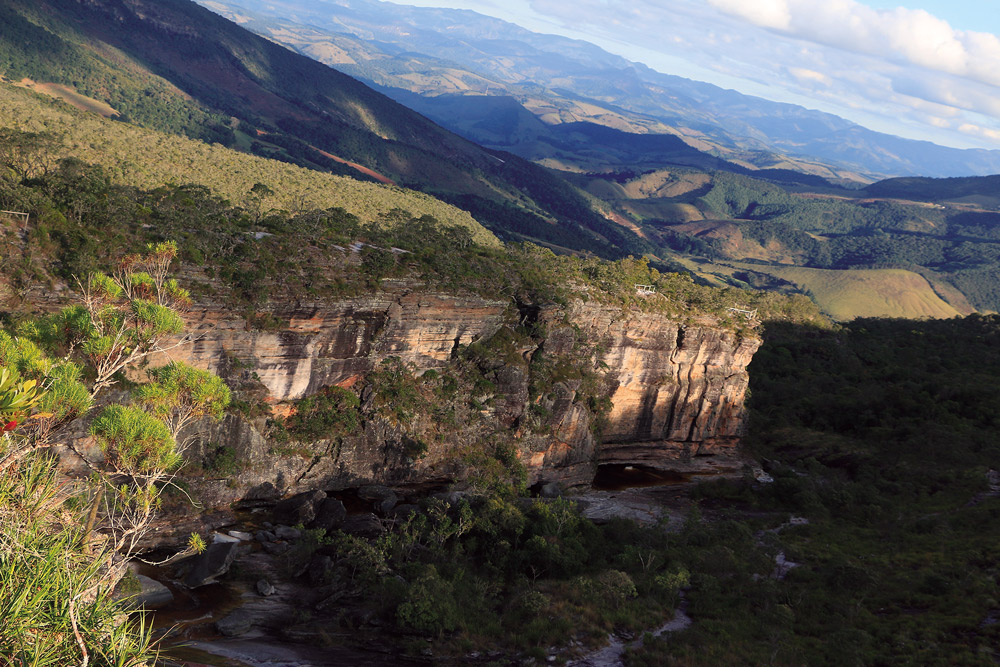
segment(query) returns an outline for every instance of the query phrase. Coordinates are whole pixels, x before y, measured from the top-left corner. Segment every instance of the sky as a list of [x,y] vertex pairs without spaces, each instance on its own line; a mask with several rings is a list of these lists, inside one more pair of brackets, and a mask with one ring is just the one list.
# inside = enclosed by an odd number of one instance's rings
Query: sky
[[1000,149],[1000,0],[442,0],[394,0],[401,4],[469,9],[518,24],[531,30],[582,39],[656,70],[714,84],[777,101],[788,102],[836,114],[875,130],[955,147]]

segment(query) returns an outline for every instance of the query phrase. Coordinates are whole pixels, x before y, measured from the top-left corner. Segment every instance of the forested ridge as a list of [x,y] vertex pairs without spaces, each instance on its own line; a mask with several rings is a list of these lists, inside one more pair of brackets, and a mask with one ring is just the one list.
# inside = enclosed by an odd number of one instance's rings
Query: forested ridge
[[[607,221],[580,192],[556,174],[513,155],[488,151],[447,131],[349,77],[259,37],[187,0],[132,6],[109,1],[83,5],[67,0],[46,0],[43,7],[27,7],[9,0],[2,6],[11,19],[6,37],[0,33],[0,73],[15,81],[25,77],[70,86],[122,112],[119,120],[220,144],[316,170],[367,178],[346,165],[323,156],[322,151],[361,165],[397,183],[474,208],[482,223],[508,238],[527,238],[558,244],[612,258],[655,250],[632,232]],[[511,209],[531,221],[508,230]]]

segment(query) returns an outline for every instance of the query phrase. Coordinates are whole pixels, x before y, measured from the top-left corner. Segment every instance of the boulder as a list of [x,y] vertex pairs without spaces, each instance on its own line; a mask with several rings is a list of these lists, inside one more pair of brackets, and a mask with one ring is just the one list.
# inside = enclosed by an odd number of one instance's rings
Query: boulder
[[274,519],[278,524],[297,525],[305,525],[310,523],[315,519],[317,506],[327,497],[325,492],[318,490],[301,493],[281,501],[276,504],[272,511]]
[[394,493],[393,495],[375,503],[375,505],[378,512],[384,515],[388,514],[396,506],[398,499]]
[[363,514],[352,515],[347,517],[341,527],[344,532],[366,538],[373,538],[377,537],[383,533],[384,529],[380,521],[376,515],[372,513],[365,513]]
[[339,499],[328,497],[318,504],[316,511],[316,516],[312,524],[313,528],[323,529],[329,532],[340,526],[346,517],[347,513],[344,505]]
[[274,556],[278,556],[287,552],[291,547],[288,543],[282,542],[266,542],[262,544],[263,550],[268,554]]
[[274,534],[277,539],[289,541],[297,540],[301,538],[301,530],[287,526],[281,525],[274,529]]
[[253,625],[253,620],[249,613],[242,610],[236,610],[216,622],[216,628],[221,635],[228,637],[235,637],[245,634],[251,630]]
[[215,532],[212,536],[212,543],[239,543],[240,539],[236,537],[229,535],[219,533]]
[[144,609],[149,610],[161,608],[171,603],[174,598],[173,593],[163,584],[149,577],[139,574],[135,574],[135,579],[139,586],[139,591],[132,594],[121,594],[117,588],[114,597],[123,599],[123,605],[129,609]]
[[395,507],[389,513],[390,516],[399,520],[404,520],[408,518],[413,514],[418,513],[420,510],[419,506],[412,504],[400,504]]
[[203,553],[194,557],[189,571],[184,580],[184,585],[190,588],[195,588],[212,583],[228,571],[237,553],[238,542],[217,542],[209,545]]
[[276,588],[267,579],[261,579],[256,582],[255,587],[259,595],[263,597],[268,597],[272,595],[276,592]]

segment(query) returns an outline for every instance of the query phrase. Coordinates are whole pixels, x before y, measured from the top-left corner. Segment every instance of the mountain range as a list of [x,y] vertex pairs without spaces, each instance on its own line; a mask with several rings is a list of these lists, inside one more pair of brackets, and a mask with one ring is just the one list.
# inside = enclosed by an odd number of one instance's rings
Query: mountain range
[[696,148],[750,167],[790,167],[833,178],[859,179],[909,175],[938,177],[982,175],[1000,172],[1000,151],[949,148],[872,131],[835,115],[771,101],[656,71],[583,41],[532,32],[519,26],[466,10],[420,8],[376,0],[221,0],[202,0],[205,5],[264,35],[347,73],[382,86],[420,94],[430,99],[421,101],[382,89],[442,124],[485,145],[501,147],[532,159],[548,157],[534,144],[537,132],[510,102],[497,104],[491,97],[509,96],[547,125],[585,120],[645,134],[674,134]]
[[[289,18],[280,26],[227,10],[235,21],[273,31],[267,39],[189,0],[44,0],[33,4],[0,0],[1,129],[58,135],[44,145],[59,146],[58,155],[97,162],[122,184],[152,189],[165,182],[194,183],[258,211],[340,206],[366,223],[423,216],[466,227],[479,242],[530,240],[558,252],[607,257],[644,256],[659,270],[684,271],[706,284],[806,294],[837,319],[874,315],[950,317],[956,314],[1000,309],[1000,248],[995,177],[895,178],[860,188],[863,174],[816,159],[740,149],[669,125],[666,120],[528,81],[504,84],[504,95],[493,95],[496,76],[464,69],[442,58],[473,48],[468,40],[425,34],[427,45],[441,44],[442,57],[416,54],[388,41],[408,14],[379,17],[390,5],[363,5],[346,13],[371,25],[371,35],[331,37],[286,6]],[[554,58],[561,62],[567,85],[579,78],[614,89],[629,77],[607,77],[622,61],[584,43],[555,40],[549,48],[563,53],[550,57],[510,24],[434,10],[425,16],[467,19],[464,28],[484,53],[505,48],[522,56],[479,56],[506,65],[508,77],[555,76]],[[385,72],[375,88],[276,42],[276,31],[300,51],[324,52],[370,73]],[[798,132],[840,127],[835,119],[783,105],[779,109],[800,119]],[[766,125],[746,100],[732,92],[730,114]],[[31,93],[52,95],[89,113],[72,115]],[[702,122],[709,128],[723,101],[705,99]],[[431,85],[464,89],[460,93],[420,94]],[[385,84],[403,79],[413,82],[411,90]],[[479,85],[491,85],[490,95],[475,93]],[[334,52],[337,43],[349,44],[352,51]],[[436,117],[447,129],[409,107]],[[182,143],[176,134],[202,143]],[[219,179],[221,163],[230,173]]]
[[68,88],[111,108],[113,117],[148,127],[220,143],[302,166],[420,189],[470,210],[478,219],[512,239],[522,235],[607,256],[652,251],[640,238],[594,211],[583,194],[547,170],[510,154],[496,154],[452,133],[346,75],[260,37],[187,0],[145,1],[100,0],[93,2],[50,0],[29,4],[5,0],[0,3],[0,71],[13,82],[31,81]]

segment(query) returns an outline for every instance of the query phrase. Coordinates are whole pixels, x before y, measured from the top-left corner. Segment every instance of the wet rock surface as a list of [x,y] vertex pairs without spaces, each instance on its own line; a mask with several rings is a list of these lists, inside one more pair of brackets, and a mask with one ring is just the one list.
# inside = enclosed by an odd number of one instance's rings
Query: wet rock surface
[[196,588],[213,583],[228,571],[237,554],[238,542],[216,542],[209,545],[203,553],[193,557],[190,560],[188,573],[184,578],[184,585],[190,588]]
[[220,634],[227,637],[234,637],[246,634],[253,628],[253,617],[246,611],[240,609],[229,614],[216,622],[216,627]]
[[116,590],[115,597],[122,599],[125,606],[130,609],[141,609],[154,610],[168,605],[174,600],[174,595],[167,586],[147,576],[140,574],[135,574],[139,587],[139,591],[135,593],[120,593]]

